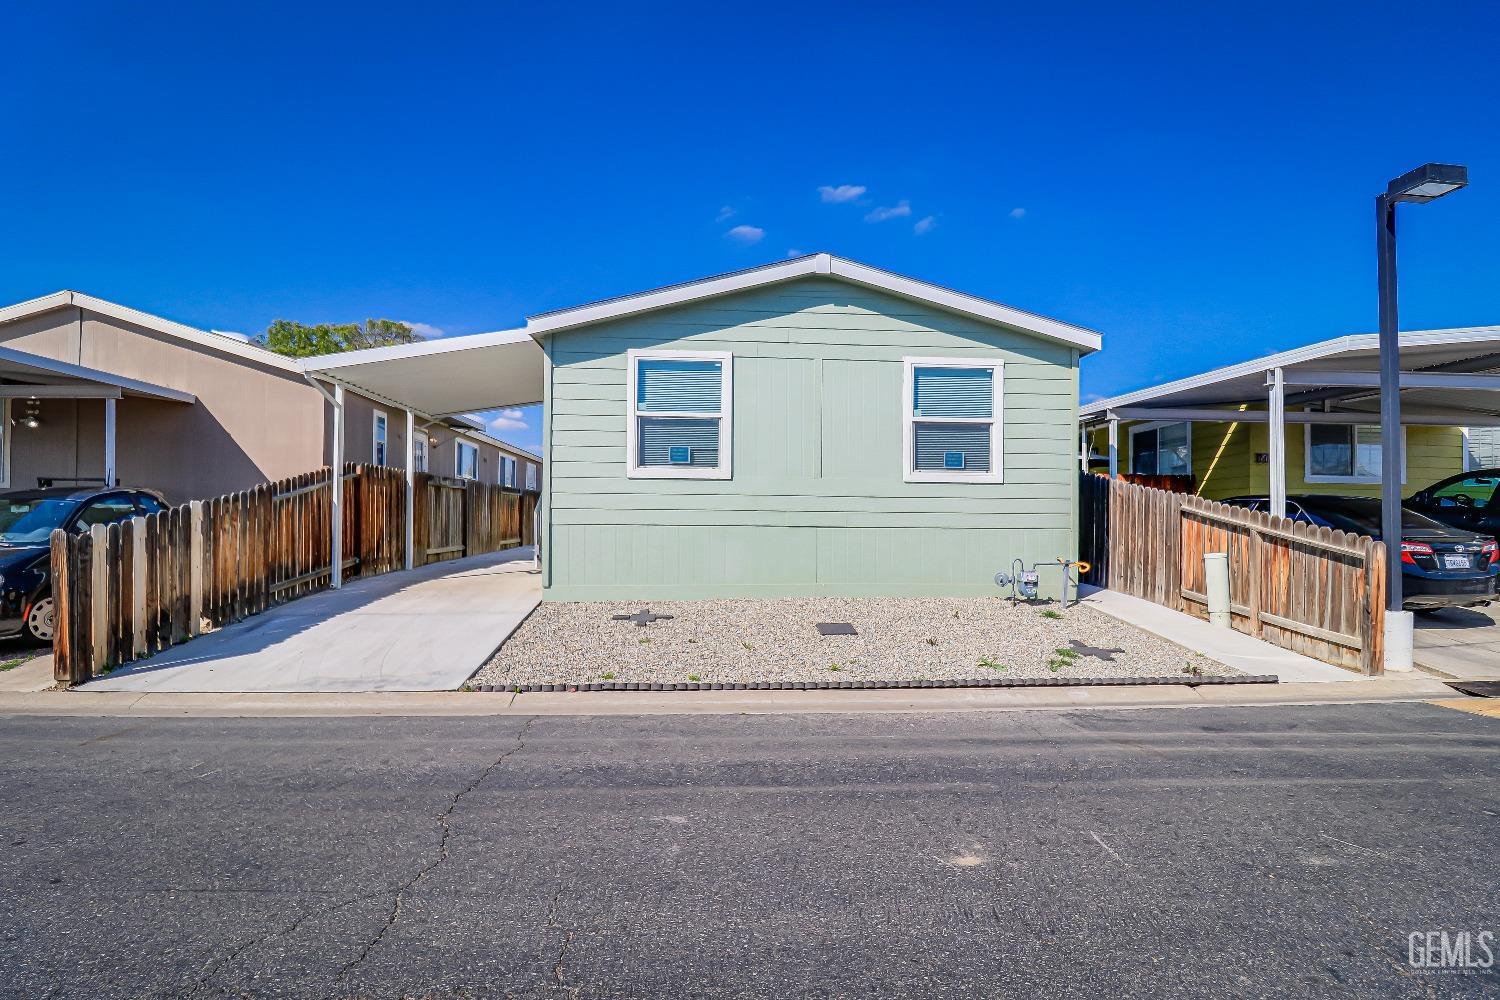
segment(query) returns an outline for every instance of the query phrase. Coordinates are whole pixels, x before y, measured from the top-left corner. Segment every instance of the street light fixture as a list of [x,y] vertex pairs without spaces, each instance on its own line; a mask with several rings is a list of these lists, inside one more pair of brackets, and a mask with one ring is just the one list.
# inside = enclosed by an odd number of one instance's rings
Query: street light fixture
[[1387,590],[1386,645],[1388,659],[1402,669],[1410,669],[1412,629],[1409,617],[1404,616],[1401,567],[1402,512],[1400,447],[1401,437],[1400,402],[1400,352],[1397,305],[1395,208],[1398,202],[1427,203],[1468,185],[1467,166],[1429,163],[1390,182],[1386,193],[1377,196],[1380,380],[1382,461],[1382,537],[1386,545]]

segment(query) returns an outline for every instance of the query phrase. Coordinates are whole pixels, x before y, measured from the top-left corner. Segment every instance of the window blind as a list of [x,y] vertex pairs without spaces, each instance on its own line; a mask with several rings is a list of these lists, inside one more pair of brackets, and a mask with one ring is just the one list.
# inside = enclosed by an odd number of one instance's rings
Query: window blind
[[637,411],[642,412],[720,413],[722,406],[723,384],[722,362],[718,361],[643,358],[637,361]]
[[913,416],[921,417],[976,418],[993,418],[994,370],[989,368],[953,368],[917,367],[913,370],[914,402]]

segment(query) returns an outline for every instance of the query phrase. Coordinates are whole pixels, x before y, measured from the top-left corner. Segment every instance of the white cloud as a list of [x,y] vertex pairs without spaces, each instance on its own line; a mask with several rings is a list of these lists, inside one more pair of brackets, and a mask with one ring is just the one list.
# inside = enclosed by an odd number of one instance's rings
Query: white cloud
[[798,248],[789,248],[786,255],[788,259],[804,256],[804,252]]
[[724,236],[746,245],[752,245],[759,242],[764,236],[765,232],[763,228],[743,224],[731,228]]
[[441,328],[429,324],[409,321],[402,321],[418,336],[424,339],[431,339],[440,338],[445,335],[445,331]]
[[823,203],[843,203],[855,200],[867,192],[866,186],[844,184],[836,186],[823,185],[817,188]]
[[913,232],[918,235],[922,235],[931,231],[937,224],[934,216],[926,216],[913,225]]
[[881,206],[873,210],[864,217],[866,222],[877,223],[891,219],[909,216],[911,212],[909,201],[903,199],[894,206]]
[[523,430],[527,429],[529,425],[522,410],[514,408],[503,410],[486,421],[488,427],[495,432]]
[[738,212],[731,206],[726,205],[721,208],[715,218],[715,222],[722,222],[734,217]]
[[1009,215],[1011,219],[1020,219],[1025,217],[1026,213],[1026,209],[1023,207],[1017,207],[1010,210]]

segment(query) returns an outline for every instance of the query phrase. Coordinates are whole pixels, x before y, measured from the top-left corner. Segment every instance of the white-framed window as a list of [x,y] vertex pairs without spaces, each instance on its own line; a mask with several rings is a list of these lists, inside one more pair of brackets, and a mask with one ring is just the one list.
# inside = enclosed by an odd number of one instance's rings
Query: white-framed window
[[1003,483],[1003,362],[969,359],[903,357],[903,479],[907,482]]
[[9,488],[11,484],[11,456],[13,432],[14,426],[11,419],[11,399],[7,398],[0,402],[0,488]]
[[419,429],[414,432],[413,446],[414,472],[428,472],[428,442],[426,433]]
[[502,486],[513,488],[516,486],[516,458],[501,455],[500,459],[501,465],[500,473],[501,475],[500,481]]
[[628,355],[627,475],[631,478],[670,478],[731,479],[732,415],[732,355],[727,352],[629,350]]
[[1191,453],[1191,424],[1183,422],[1153,422],[1130,428],[1131,457],[1130,472],[1134,474],[1187,476],[1192,474]]
[[456,460],[455,473],[459,478],[475,480],[479,478],[478,462],[479,458],[479,450],[474,444],[461,440],[456,440],[455,445]]
[[535,463],[528,462],[526,465],[526,478],[525,476],[526,488],[529,492],[537,490],[537,467]]
[[372,461],[375,466],[383,466],[387,465],[388,445],[388,419],[386,413],[376,409],[373,413],[373,434]]
[[1500,467],[1500,427],[1467,427],[1462,429],[1463,441],[1463,463],[1461,471],[1466,472]]
[[[1357,484],[1380,484],[1382,476],[1381,429],[1379,425],[1307,424],[1304,428],[1305,452],[1304,482],[1312,483]],[[1406,427],[1401,432],[1402,483],[1406,481]]]

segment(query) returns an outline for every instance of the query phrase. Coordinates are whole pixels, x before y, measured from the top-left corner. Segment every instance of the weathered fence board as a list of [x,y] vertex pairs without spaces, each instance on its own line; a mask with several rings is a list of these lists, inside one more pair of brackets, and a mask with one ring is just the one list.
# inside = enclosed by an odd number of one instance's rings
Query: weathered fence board
[[1371,538],[1318,527],[1198,498],[1085,474],[1080,487],[1080,557],[1093,565],[1084,582],[1106,587],[1206,619],[1207,609],[1204,553],[1226,552],[1230,571],[1230,604],[1232,627],[1287,649],[1366,674],[1382,672],[1385,592],[1384,546]]
[[[330,582],[332,471],[326,468],[238,493],[188,504],[74,536],[52,533],[52,570],[57,621],[54,642],[55,678],[72,685],[196,636],[205,628],[219,628],[284,602],[326,588]],[[419,473],[414,478],[414,565],[495,551],[531,542],[537,496],[492,485]],[[341,473],[345,576],[381,574],[405,567],[406,482],[403,470],[350,464]]]

